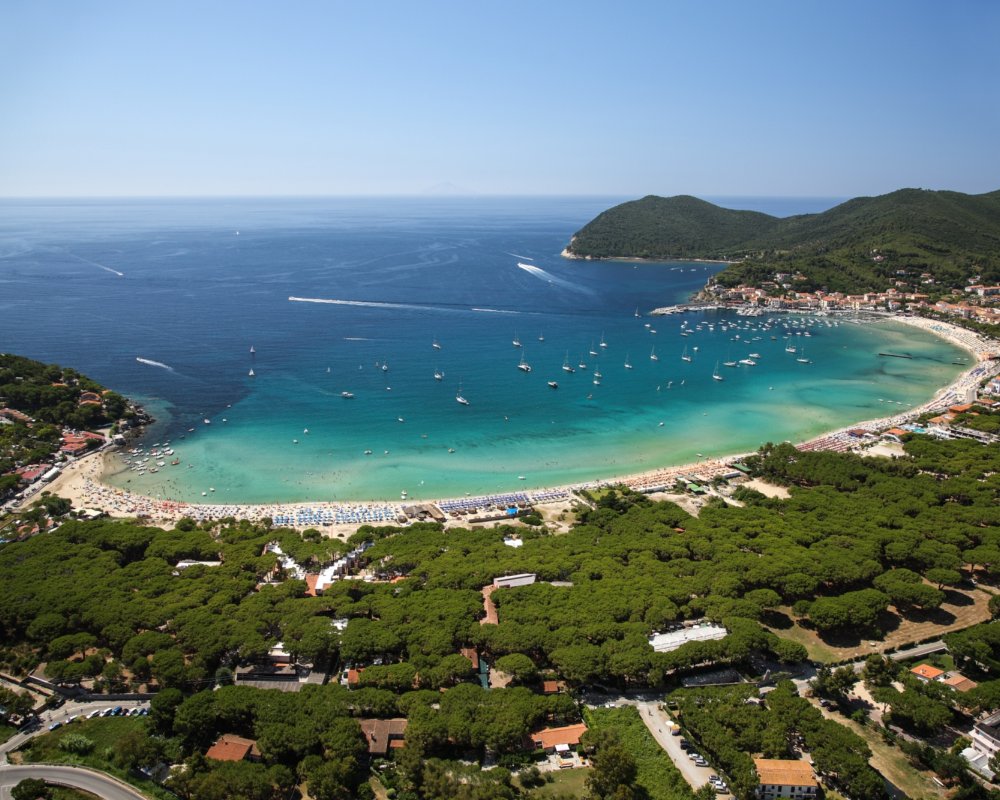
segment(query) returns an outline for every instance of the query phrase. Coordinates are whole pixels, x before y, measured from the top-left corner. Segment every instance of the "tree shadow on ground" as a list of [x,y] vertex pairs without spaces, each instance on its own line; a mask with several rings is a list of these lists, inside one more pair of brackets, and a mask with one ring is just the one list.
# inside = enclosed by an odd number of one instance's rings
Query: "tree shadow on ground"
[[918,624],[923,623],[931,623],[935,625],[946,626],[950,625],[956,622],[957,618],[954,614],[941,608],[936,609],[907,609],[898,612],[903,618],[909,622]]
[[770,628],[782,630],[788,630],[794,627],[794,622],[788,615],[782,612],[774,610],[766,610],[761,617],[761,622],[766,626]]
[[945,604],[958,607],[968,607],[975,604],[975,600],[964,593],[953,589],[943,588],[946,597]]
[[827,631],[816,631],[817,636],[826,644],[832,647],[845,648],[851,648],[859,646],[864,639],[881,640],[900,627],[901,619],[898,615],[887,611],[879,613],[875,627],[870,629],[854,627],[848,627]]

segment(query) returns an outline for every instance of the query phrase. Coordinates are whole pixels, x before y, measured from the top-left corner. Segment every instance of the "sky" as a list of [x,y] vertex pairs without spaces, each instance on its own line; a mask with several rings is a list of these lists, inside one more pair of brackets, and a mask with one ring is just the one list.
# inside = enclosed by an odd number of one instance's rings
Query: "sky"
[[738,0],[401,2],[392,0],[256,2],[5,0],[0,5],[0,196],[402,195],[445,192],[487,195],[659,195],[853,197],[913,187],[980,193],[1000,189],[1000,2],[979,0],[948,3],[907,0],[814,2]]

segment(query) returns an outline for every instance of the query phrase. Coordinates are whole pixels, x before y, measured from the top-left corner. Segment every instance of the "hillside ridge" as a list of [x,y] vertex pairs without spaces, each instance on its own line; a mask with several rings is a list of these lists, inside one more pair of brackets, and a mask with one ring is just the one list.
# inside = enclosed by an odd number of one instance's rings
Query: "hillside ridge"
[[651,195],[605,210],[575,234],[563,254],[570,258],[707,259],[734,262],[715,277],[721,284],[758,283],[778,272],[797,272],[804,276],[803,289],[817,288],[848,292],[885,290],[902,274],[928,275],[937,282],[955,286],[973,278],[992,283],[1000,282],[1000,190],[974,196],[960,192],[903,188],[885,195],[853,198],[824,212],[781,218],[753,211],[727,209],[686,194],[667,198]]

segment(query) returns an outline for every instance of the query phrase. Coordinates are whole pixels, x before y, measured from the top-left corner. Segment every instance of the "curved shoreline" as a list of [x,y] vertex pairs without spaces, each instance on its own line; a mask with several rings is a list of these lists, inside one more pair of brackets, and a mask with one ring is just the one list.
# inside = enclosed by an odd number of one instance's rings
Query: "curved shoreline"
[[[230,517],[254,521],[281,516],[304,520],[302,524],[282,522],[285,527],[324,527],[334,529],[337,536],[345,536],[365,522],[393,522],[393,517],[401,515],[405,502],[373,502],[336,503],[328,501],[256,504],[209,504],[157,499],[111,486],[102,481],[106,461],[114,452],[106,450],[83,457],[69,465],[45,490],[71,500],[76,509],[94,508],[115,517],[147,516],[155,522],[172,523],[185,516],[203,520]],[[923,404],[895,415],[858,422],[811,438],[796,445],[804,449],[847,449],[858,442],[847,433],[854,429],[878,430],[896,426],[925,412],[963,401],[970,387],[978,385],[986,376],[1000,371],[1000,363],[986,360],[1000,349],[1000,344],[973,332],[948,323],[921,317],[886,316],[886,319],[921,328],[969,352],[976,359],[974,364]],[[416,501],[411,504],[453,507],[461,504],[486,506],[506,497],[523,496],[531,503],[566,502],[577,489],[623,484],[640,491],[653,491],[660,487],[670,487],[681,476],[708,483],[716,475],[731,471],[729,464],[749,454],[739,453],[612,478],[600,479],[563,486],[485,496]],[[338,520],[329,524],[321,520],[327,518]]]

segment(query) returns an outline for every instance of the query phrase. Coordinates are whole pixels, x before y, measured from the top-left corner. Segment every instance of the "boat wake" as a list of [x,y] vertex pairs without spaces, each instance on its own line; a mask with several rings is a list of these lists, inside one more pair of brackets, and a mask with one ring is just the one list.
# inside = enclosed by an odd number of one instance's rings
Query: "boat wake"
[[369,337],[343,337],[343,341],[370,341]]
[[510,252],[506,252],[506,254],[516,258],[525,260],[526,261],[533,261],[533,258],[517,254]]
[[288,301],[295,302],[388,309],[405,309],[423,311],[435,311],[452,313],[481,312],[509,314],[519,314],[521,311],[476,307],[447,306],[427,304],[413,304],[378,301],[369,301],[317,298],[307,298],[290,296]]
[[[295,302],[325,304],[376,308],[403,309],[424,310],[427,308],[436,308],[432,306],[424,306],[413,304],[376,301],[365,301],[340,299],[308,298],[290,296],[288,301]],[[451,310],[443,308],[439,310]]]
[[136,357],[136,361],[140,363],[164,369],[171,372],[176,372],[173,368],[168,365],[161,362],[140,357]]
[[594,294],[591,290],[582,287],[567,280],[554,275],[535,265],[518,262],[516,266],[533,276],[545,281],[551,284],[560,286],[567,289],[587,294]]
[[94,266],[120,277],[124,277],[124,273],[96,262],[86,259],[75,254],[69,254],[74,258],[81,262]]

